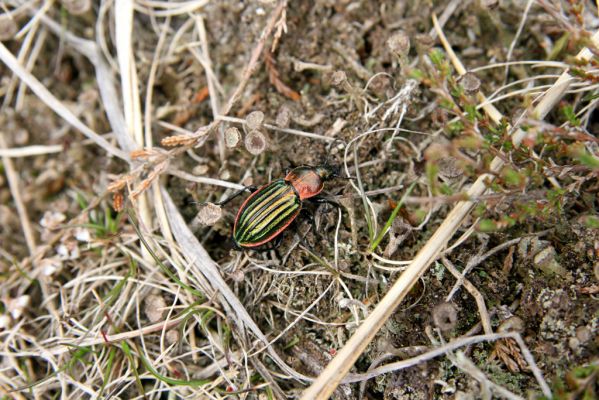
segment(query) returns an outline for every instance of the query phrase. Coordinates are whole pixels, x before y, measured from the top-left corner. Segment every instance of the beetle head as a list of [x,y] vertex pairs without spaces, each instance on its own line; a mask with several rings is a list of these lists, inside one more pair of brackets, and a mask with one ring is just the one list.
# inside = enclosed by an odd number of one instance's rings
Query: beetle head
[[340,170],[338,166],[325,164],[314,168],[316,172],[323,180],[327,180],[339,177]]

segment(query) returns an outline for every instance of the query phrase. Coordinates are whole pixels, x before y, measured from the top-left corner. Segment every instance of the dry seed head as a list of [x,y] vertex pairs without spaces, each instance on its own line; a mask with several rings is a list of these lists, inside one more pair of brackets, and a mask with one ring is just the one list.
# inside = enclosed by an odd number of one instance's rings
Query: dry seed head
[[170,147],[182,145],[186,145],[194,143],[194,142],[196,138],[192,136],[185,134],[181,134],[183,135],[176,135],[164,138],[160,141],[163,146]]
[[468,72],[461,77],[459,82],[460,84],[468,95],[472,95],[477,93],[480,88],[481,82],[479,78],[473,73]]
[[449,331],[454,329],[456,325],[457,319],[457,311],[454,305],[450,303],[441,303],[434,307],[432,314],[435,325],[442,331]]
[[0,41],[6,41],[11,40],[18,31],[18,27],[16,22],[13,17],[5,14],[0,16]]
[[404,31],[399,31],[392,35],[387,41],[387,46],[390,51],[402,57],[404,57],[408,55],[410,48],[410,40],[408,35]]
[[127,179],[123,178],[121,178],[111,183],[107,186],[107,190],[111,192],[115,192],[120,190],[124,188],[127,182]]
[[91,0],[63,0],[61,1],[65,8],[70,14],[75,15],[80,15],[85,13],[90,10],[91,6]]
[[255,130],[250,132],[246,135],[244,143],[247,150],[253,155],[258,155],[262,153],[266,149],[267,145],[267,140],[264,134],[261,131]]
[[247,128],[251,131],[260,129],[262,127],[264,120],[264,113],[260,111],[254,111],[247,115],[245,120]]
[[200,223],[204,225],[211,226],[215,224],[220,219],[222,215],[222,211],[221,207],[215,204],[211,203],[207,203],[202,206],[200,210],[196,216],[196,218]]
[[135,200],[140,195],[149,188],[153,180],[154,179],[148,178],[139,183],[139,185],[130,193],[129,197],[131,200]]
[[132,160],[139,159],[146,159],[150,157],[152,153],[149,150],[145,149],[138,149],[130,152],[130,156]]
[[234,271],[229,275],[233,281],[239,283],[244,282],[245,278],[245,274],[244,274],[243,270],[239,269]]
[[284,128],[288,128],[290,124],[291,116],[291,112],[290,108],[284,105],[279,108],[276,118],[275,124],[279,127]]
[[120,192],[115,192],[113,196],[113,209],[118,212],[122,211],[124,207],[124,197],[122,193]]
[[241,134],[239,130],[235,127],[229,127],[224,131],[225,143],[226,147],[230,148],[234,148],[238,146],[238,145],[241,140]]

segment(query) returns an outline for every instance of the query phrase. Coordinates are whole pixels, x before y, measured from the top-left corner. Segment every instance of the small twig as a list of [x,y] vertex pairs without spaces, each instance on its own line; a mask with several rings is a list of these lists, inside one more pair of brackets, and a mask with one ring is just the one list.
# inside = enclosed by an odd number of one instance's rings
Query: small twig
[[[456,339],[450,342],[439,346],[427,352],[411,358],[387,364],[373,369],[367,372],[358,374],[349,374],[340,383],[355,383],[374,378],[381,375],[388,373],[396,372],[400,370],[412,367],[432,359],[445,355],[449,352],[464,347],[479,343],[490,342],[509,338],[513,338],[522,348],[523,342],[518,332],[506,332],[504,333],[496,333],[488,335],[480,335]],[[550,397],[551,391],[541,375],[534,374],[544,394]],[[526,350],[522,349],[524,355],[532,370],[539,370],[531,356],[530,362],[526,357]]]
[[[2,160],[8,181],[10,191],[14,201],[25,238],[28,249],[31,256],[35,255],[36,248],[36,244],[32,227],[29,218],[26,207],[21,196],[22,190],[19,180],[19,175],[17,174],[12,161],[9,157],[2,156]],[[4,137],[4,132],[0,132],[0,150],[6,148],[6,143]]]
[[[506,62],[510,61],[512,54],[525,25],[529,12],[531,7],[535,0],[528,0],[526,6],[522,15],[521,20],[516,33],[511,43],[506,56]],[[509,71],[509,63],[505,68],[504,84],[507,80]]]
[[246,187],[243,185],[217,179],[205,177],[196,176],[176,169],[169,168],[167,171],[168,174],[179,177],[179,178],[190,181],[199,183],[223,187],[231,189],[240,190]]
[[62,343],[54,347],[45,349],[41,352],[29,351],[21,351],[20,355],[27,356],[59,355],[69,352],[74,346],[83,347],[87,347],[106,343],[106,339],[113,343],[138,337],[168,329],[177,326],[180,322],[184,321],[189,317],[186,315],[182,315],[176,318],[160,322],[141,328],[134,330],[111,335],[101,335],[97,333],[97,337],[86,339],[82,341],[78,338],[63,341]]
[[443,264],[454,276],[457,280],[461,279],[464,286],[468,291],[475,299],[477,305],[478,311],[480,315],[481,321],[485,334],[493,334],[490,317],[483,297],[479,290],[468,280],[464,278],[451,262],[451,261],[444,257],[442,259]]
[[[338,140],[337,138],[320,135],[314,133],[293,129],[285,128],[281,128],[277,126],[269,124],[263,124],[263,127],[274,131],[291,134],[304,137],[326,141],[333,141]],[[246,123],[245,119],[237,118],[223,115],[219,115],[214,119],[218,120],[242,124]]]
[[[263,51],[266,41],[272,32],[278,19],[285,8],[287,3],[285,0],[281,0],[273,11],[261,36],[257,44],[252,51],[250,59],[242,75],[242,77],[237,87],[221,111],[221,115],[227,115],[241,96],[242,93],[258,65],[258,60]],[[219,121],[215,120],[216,125],[218,125]]]
[[500,396],[509,400],[524,400],[524,398],[515,394],[493,382],[471,361],[465,356],[463,352],[458,351],[455,356],[447,354],[453,364],[479,382],[481,389],[483,399],[490,400],[491,396],[490,389]]
[[[463,282],[464,278],[470,271],[481,263],[488,258],[500,251],[520,242],[523,238],[521,237],[503,243],[495,247],[482,255],[472,257],[468,262],[462,273],[460,273],[457,281],[452,289],[448,295],[446,301],[450,301],[457,291]],[[542,234],[542,232],[538,234]]]
[[295,72],[300,72],[306,70],[314,70],[318,71],[329,72],[333,70],[333,66],[329,64],[324,65],[308,62],[300,61],[302,60],[292,58]]
[[17,158],[49,154],[62,152],[64,150],[64,146],[60,145],[33,145],[31,146],[27,146],[12,148],[0,148],[0,157]]
[[299,93],[292,89],[280,79],[280,74],[276,68],[276,64],[272,54],[269,50],[265,50],[264,56],[265,58],[265,63],[268,73],[270,83],[272,84],[279,93],[290,99],[294,101],[300,100],[301,96]]

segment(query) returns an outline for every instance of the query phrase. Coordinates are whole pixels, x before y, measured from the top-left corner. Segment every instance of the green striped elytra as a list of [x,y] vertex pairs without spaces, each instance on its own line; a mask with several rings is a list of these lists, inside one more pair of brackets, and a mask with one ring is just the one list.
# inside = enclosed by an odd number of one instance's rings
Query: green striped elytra
[[302,208],[302,202],[317,195],[323,190],[325,181],[338,176],[334,168],[329,166],[310,167],[304,166],[293,169],[282,179],[275,180],[261,187],[249,196],[241,206],[237,214],[233,230],[233,241],[240,248],[254,248],[265,244],[277,237],[292,223],[299,214]]

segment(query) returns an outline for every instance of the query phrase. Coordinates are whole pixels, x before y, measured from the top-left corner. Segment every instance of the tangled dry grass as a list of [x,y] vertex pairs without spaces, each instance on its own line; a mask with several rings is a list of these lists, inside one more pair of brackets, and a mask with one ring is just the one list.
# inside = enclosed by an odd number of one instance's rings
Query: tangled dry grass
[[[0,280],[0,392],[4,398],[341,398],[577,398],[593,398],[597,382],[599,247],[598,183],[599,17],[596,3],[580,1],[289,2],[264,0],[248,2],[170,1],[4,0],[0,6],[0,122]],[[352,180],[330,183],[327,196],[342,205],[337,211],[314,206],[316,230],[299,220],[277,252],[233,252],[227,243],[236,209],[202,208],[196,203],[217,202],[249,184],[261,185],[281,175],[289,165],[337,163]]]

